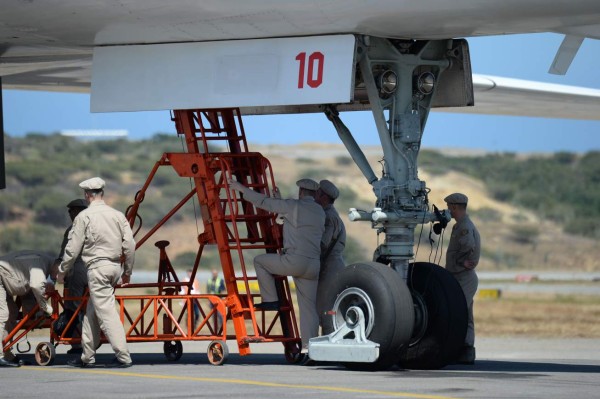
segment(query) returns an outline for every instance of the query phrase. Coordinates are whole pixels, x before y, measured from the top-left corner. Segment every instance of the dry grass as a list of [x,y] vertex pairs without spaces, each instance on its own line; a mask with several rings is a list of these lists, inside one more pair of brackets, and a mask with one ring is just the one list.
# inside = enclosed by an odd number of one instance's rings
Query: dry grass
[[476,299],[474,307],[476,331],[477,336],[495,337],[504,336],[539,337],[552,338],[600,338],[600,300],[594,296],[568,296],[552,294],[509,294],[497,299]]

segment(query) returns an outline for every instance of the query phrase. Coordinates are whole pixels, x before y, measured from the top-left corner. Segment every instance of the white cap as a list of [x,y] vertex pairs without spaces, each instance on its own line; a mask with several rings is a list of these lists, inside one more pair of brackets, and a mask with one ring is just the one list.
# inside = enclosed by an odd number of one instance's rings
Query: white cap
[[319,184],[315,181],[311,179],[307,178],[304,178],[297,181],[296,184],[298,187],[314,191],[318,190],[319,186]]
[[328,196],[332,199],[334,200],[338,198],[339,194],[339,190],[338,189],[331,181],[327,180],[321,180],[319,184],[320,189]]
[[79,187],[83,189],[84,190],[100,190],[104,188],[105,186],[105,181],[102,179],[98,177],[94,177],[84,181],[79,184]]

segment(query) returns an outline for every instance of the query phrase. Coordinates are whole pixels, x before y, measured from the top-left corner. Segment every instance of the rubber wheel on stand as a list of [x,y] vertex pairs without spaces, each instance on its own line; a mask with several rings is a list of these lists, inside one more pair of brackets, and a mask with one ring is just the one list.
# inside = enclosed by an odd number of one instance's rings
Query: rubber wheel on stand
[[353,306],[360,307],[365,317],[365,332],[367,339],[379,344],[379,357],[374,363],[354,362],[343,363],[348,369],[373,371],[386,369],[397,362],[400,348],[409,341],[413,330],[414,314],[411,295],[405,283],[399,274],[386,265],[374,262],[365,262],[348,266],[338,273],[335,280],[327,290],[326,306],[333,311],[330,320],[323,325],[324,334],[329,334],[345,323],[346,311]]
[[288,363],[292,364],[296,364],[301,363],[305,356],[305,353],[301,353],[301,343],[297,342],[289,342],[285,344],[285,349],[284,354],[286,359]]
[[56,352],[55,347],[52,343],[48,342],[41,342],[36,346],[35,353],[35,359],[37,364],[41,366],[48,366],[53,364],[56,357]]
[[229,354],[228,346],[224,341],[220,340],[215,340],[210,343],[208,347],[207,352],[209,362],[213,365],[222,365],[227,361]]
[[167,360],[173,362],[178,361],[182,357],[183,351],[183,347],[181,341],[165,341],[163,345],[163,349],[165,356]]
[[444,268],[432,263],[424,262],[418,262],[410,265],[408,276],[408,285],[414,298],[415,310],[417,317],[414,334],[408,346],[401,350],[399,364],[402,368],[415,369],[438,369],[452,363],[457,357],[464,343],[468,321],[466,301],[462,290],[456,279]]

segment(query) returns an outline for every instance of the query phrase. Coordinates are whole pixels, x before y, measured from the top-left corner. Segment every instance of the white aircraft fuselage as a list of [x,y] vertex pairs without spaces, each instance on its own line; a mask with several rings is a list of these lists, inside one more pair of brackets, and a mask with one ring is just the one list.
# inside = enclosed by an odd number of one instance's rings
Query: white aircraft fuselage
[[533,32],[555,32],[600,39],[600,3],[596,0],[560,0],[549,2],[544,0],[492,1],[458,0],[452,2],[440,0],[402,1],[379,0],[361,1],[216,1],[176,0],[167,2],[155,0],[82,0],[28,1],[2,0],[0,19],[0,72],[5,88],[13,88],[66,91],[89,91],[93,47],[119,45],[195,42],[339,34],[359,34],[390,38],[415,39],[438,39]]

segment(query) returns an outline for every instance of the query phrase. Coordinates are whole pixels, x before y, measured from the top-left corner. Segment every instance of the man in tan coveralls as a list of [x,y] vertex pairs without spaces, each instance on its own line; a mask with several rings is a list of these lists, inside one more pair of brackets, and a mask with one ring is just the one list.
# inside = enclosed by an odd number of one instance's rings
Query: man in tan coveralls
[[[82,340],[83,352],[80,360],[68,361],[69,365],[76,367],[93,367],[95,363],[95,352],[100,342],[100,330],[105,334],[117,357],[111,365],[115,367],[129,367],[133,364],[127,347],[124,329],[115,306],[114,286],[121,280],[123,285],[129,283],[133,267],[135,251],[135,242],[128,222],[122,213],[105,204],[103,198],[105,182],[97,176],[78,184],[84,191],[89,207],[80,213],[74,220],[60,268],[61,274],[68,273],[80,255],[87,268],[87,274],[90,293],[82,328]],[[125,259],[121,270],[121,257]]]
[[333,204],[339,195],[339,191],[335,185],[329,180],[321,180],[319,184],[319,188],[316,193],[315,200],[323,207],[326,216],[325,223],[325,231],[321,239],[321,262],[317,295],[317,309],[319,314],[321,327],[324,315],[327,310],[325,303],[326,290],[334,278],[336,273],[343,269],[345,265],[343,258],[343,252],[345,247],[346,237],[346,233],[344,224]]
[[[80,255],[64,279],[64,287],[68,289],[68,297],[83,297],[87,283],[87,269]],[[87,208],[87,200],[78,198],[73,200],[67,204],[68,212],[70,218],[72,222],[80,212]],[[70,232],[72,228],[72,224],[64,232],[59,256],[56,261],[60,264],[63,259]],[[65,310],[74,314],[82,301],[77,300],[65,301],[64,306]],[[67,354],[82,354],[82,348],[80,344],[73,344],[71,348],[67,352]],[[78,315],[83,316],[83,311]],[[83,318],[79,318],[79,324]],[[67,336],[73,337],[72,333]]]
[[[48,317],[52,314],[53,308],[46,298],[46,282],[48,275],[55,281],[58,271],[53,258],[41,252],[29,250],[25,250],[10,253],[0,258],[0,325],[1,343],[16,324],[18,309],[12,297],[17,296],[22,297],[32,292],[41,309]],[[22,364],[11,351],[0,353],[0,367],[18,367]]]
[[464,293],[468,310],[468,326],[463,349],[457,361],[462,364],[473,364],[476,356],[474,347],[475,335],[473,313],[473,299],[478,287],[478,279],[475,269],[479,261],[481,244],[480,236],[478,231],[466,212],[468,200],[466,195],[459,193],[448,195],[444,200],[447,204],[452,217],[456,222],[453,227],[449,244],[446,255],[446,269],[452,273],[459,283]]
[[263,302],[254,307],[265,310],[279,310],[279,301],[273,275],[293,276],[296,286],[298,303],[300,311],[300,331],[303,349],[307,349],[309,339],[318,335],[319,321],[316,305],[316,300],[320,262],[320,243],[324,230],[325,214],[321,206],[315,202],[314,198],[318,185],[315,181],[308,179],[301,179],[296,183],[299,188],[299,199],[284,199],[270,198],[265,195],[254,191],[233,180],[228,180],[231,188],[242,193],[245,199],[257,207],[278,214],[284,219],[283,230],[283,249],[281,254],[263,254],[254,258],[254,265]]

